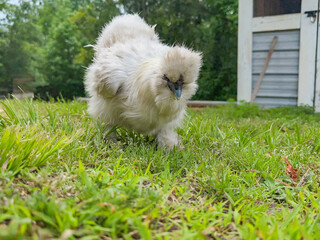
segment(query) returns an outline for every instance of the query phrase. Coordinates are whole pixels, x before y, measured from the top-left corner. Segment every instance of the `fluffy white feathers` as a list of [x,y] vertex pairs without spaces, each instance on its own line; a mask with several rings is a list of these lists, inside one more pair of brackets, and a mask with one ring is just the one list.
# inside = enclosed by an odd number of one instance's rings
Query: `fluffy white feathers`
[[201,54],[183,47],[170,47],[161,43],[153,28],[137,15],[122,15],[114,18],[103,30],[95,46],[95,57],[86,74],[85,85],[87,91],[90,96],[88,112],[95,118],[99,118],[110,127],[118,126],[136,130],[144,134],[156,134],[159,146],[171,148],[179,144],[179,138],[174,129],[181,125],[185,112],[187,100],[193,96],[197,89],[197,80],[201,63]]

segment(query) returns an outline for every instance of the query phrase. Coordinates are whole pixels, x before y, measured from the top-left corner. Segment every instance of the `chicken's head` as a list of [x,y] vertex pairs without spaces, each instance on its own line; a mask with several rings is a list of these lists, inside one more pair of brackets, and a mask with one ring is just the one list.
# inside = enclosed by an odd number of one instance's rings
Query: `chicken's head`
[[188,100],[196,93],[198,86],[196,82],[202,62],[200,53],[190,50],[184,47],[179,47],[175,46],[177,47],[172,47],[162,59],[161,62],[161,85],[163,89],[163,94],[171,95],[173,97],[177,100],[181,99]]

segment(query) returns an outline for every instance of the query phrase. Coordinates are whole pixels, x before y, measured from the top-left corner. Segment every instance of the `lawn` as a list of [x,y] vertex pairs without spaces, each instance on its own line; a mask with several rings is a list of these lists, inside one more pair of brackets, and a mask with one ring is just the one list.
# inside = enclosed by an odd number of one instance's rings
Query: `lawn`
[[[53,102],[7,100],[0,103],[0,239],[100,239],[104,240],[117,239],[320,239],[320,185],[320,115],[316,115],[311,108],[283,108],[264,110],[246,104],[238,106],[229,105],[221,107],[196,110],[190,109],[183,128],[178,130],[185,147],[183,151],[164,152],[156,147],[154,138],[117,128],[119,142],[107,142],[103,124],[94,121],[87,115],[85,103],[76,101],[68,102],[63,101]],[[298,169],[298,177],[295,182],[285,161],[286,156],[293,168]]]

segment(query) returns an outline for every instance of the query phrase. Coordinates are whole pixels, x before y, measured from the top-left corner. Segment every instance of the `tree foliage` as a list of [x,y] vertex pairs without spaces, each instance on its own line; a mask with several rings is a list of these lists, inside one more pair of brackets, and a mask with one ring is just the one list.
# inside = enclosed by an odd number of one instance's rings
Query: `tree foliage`
[[5,13],[5,19],[1,19],[0,34],[0,88],[12,90],[11,81],[17,77],[31,76],[34,80],[35,91],[43,96],[50,95],[55,97],[61,94],[65,97],[70,98],[84,95],[83,80],[85,70],[92,58],[92,49],[83,46],[94,43],[103,26],[115,16],[124,13],[139,13],[150,24],[157,24],[156,29],[163,41],[169,44],[182,44],[203,52],[203,66],[199,82],[200,88],[195,98],[217,100],[221,99],[234,98],[236,94],[237,9],[237,0],[176,0],[172,1],[158,0],[143,0],[139,1],[123,0],[42,0],[22,1],[17,5],[13,5],[4,0],[0,0],[0,10]]

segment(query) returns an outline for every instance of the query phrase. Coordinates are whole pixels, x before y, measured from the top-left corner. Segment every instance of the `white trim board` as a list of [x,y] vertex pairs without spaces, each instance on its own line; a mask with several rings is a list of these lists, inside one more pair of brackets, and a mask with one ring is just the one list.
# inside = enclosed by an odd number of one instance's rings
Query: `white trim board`
[[300,26],[301,14],[299,13],[295,14],[289,14],[273,16],[259,17],[254,17],[252,20],[252,32],[257,32],[276,31],[287,30],[300,29]]
[[316,36],[317,24],[316,22],[311,22],[310,18],[303,12],[317,9],[317,0],[309,0],[307,1],[302,1],[301,12],[302,12],[301,17],[300,42],[299,68],[298,98],[298,105],[306,105],[313,106],[314,91],[315,61]]
[[237,101],[242,101],[243,100],[249,102],[251,98],[252,86],[252,27],[252,23],[253,11],[252,13],[253,5],[253,0],[240,0],[239,5],[238,36],[238,78]]
[[[317,62],[317,67],[316,72],[317,70],[316,80],[315,103],[315,112],[319,112],[320,114],[320,37],[319,35],[318,38],[318,45]],[[320,29],[319,30],[319,34],[320,36]],[[317,15],[320,16],[320,14]],[[319,28],[320,28],[320,26],[318,26]]]

